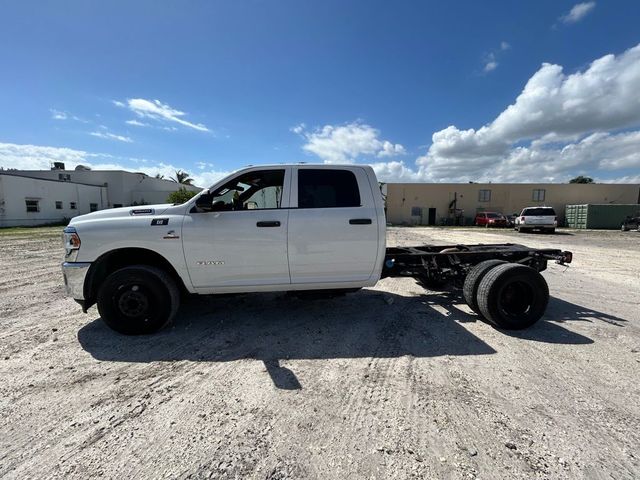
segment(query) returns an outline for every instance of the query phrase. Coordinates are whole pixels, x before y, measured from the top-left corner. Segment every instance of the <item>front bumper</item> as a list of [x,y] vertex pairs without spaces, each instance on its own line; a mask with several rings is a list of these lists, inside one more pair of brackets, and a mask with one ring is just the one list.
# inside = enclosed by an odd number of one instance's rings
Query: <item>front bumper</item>
[[91,264],[90,262],[64,262],[62,265],[62,269],[65,287],[67,295],[76,300],[81,301],[85,300],[84,295],[84,285],[86,276]]

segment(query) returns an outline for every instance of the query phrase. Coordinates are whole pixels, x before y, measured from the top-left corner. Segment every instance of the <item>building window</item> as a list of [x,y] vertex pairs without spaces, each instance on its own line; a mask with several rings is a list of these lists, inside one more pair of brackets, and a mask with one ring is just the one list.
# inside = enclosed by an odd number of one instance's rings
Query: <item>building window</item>
[[59,180],[64,181],[69,181],[71,180],[71,176],[70,174],[66,174],[60,173],[58,176]]
[[411,216],[421,216],[422,214],[421,207],[412,207],[411,210]]
[[94,212],[98,210],[98,204],[96,203],[90,203],[90,212]]
[[77,203],[75,202],[70,202],[70,209],[75,210],[77,209]]
[[533,189],[533,195],[532,200],[536,202],[541,202],[545,201],[545,193],[546,193],[545,189]]
[[25,199],[26,209],[27,212],[39,212],[39,200],[27,199]]
[[491,190],[486,190],[482,189],[484,190],[479,190],[479,194],[478,198],[479,202],[489,202],[491,199]]
[[55,208],[58,209],[63,209],[63,202],[61,201],[55,201]]
[[305,208],[360,207],[360,197],[358,185],[356,178],[353,172],[347,170],[311,169],[300,169],[298,172],[298,208]]

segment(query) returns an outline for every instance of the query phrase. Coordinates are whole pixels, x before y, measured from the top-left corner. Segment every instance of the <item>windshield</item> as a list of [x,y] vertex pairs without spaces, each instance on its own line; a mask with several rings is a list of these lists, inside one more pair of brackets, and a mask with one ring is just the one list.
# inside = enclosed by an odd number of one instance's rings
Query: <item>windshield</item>
[[502,215],[497,213],[488,213],[486,214],[488,218],[502,218]]

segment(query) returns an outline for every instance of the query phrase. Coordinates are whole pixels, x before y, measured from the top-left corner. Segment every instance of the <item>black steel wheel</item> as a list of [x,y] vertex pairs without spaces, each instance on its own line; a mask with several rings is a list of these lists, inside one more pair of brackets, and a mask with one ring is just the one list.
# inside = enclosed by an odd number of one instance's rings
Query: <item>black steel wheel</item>
[[498,327],[506,329],[524,329],[536,323],[543,315],[547,307],[549,299],[548,285],[542,275],[533,268],[520,264],[509,263],[492,268],[485,276],[480,283],[477,294],[477,301],[480,312],[483,317]]
[[465,278],[463,288],[463,295],[467,304],[474,312],[479,313],[477,302],[477,293],[480,283],[486,274],[493,268],[507,262],[503,260],[491,259],[482,262],[474,266],[469,272]]
[[179,292],[174,280],[164,271],[154,267],[143,265],[136,265],[118,270],[107,277],[101,286],[98,294],[97,303],[98,310],[103,320],[111,328],[120,333],[128,335],[150,334],[159,330],[171,321],[179,307]]

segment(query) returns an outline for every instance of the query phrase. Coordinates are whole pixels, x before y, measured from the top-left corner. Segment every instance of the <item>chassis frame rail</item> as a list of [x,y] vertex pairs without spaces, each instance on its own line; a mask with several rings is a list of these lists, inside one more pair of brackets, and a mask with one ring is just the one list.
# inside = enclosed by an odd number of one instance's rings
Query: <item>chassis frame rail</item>
[[548,260],[553,260],[562,266],[572,262],[572,252],[556,249],[537,249],[518,244],[498,244],[454,245],[435,246],[430,245],[407,247],[387,247],[381,278],[392,277],[413,277],[427,284],[455,282],[461,283],[471,268],[482,261],[496,259],[527,265],[540,272],[546,269]]

